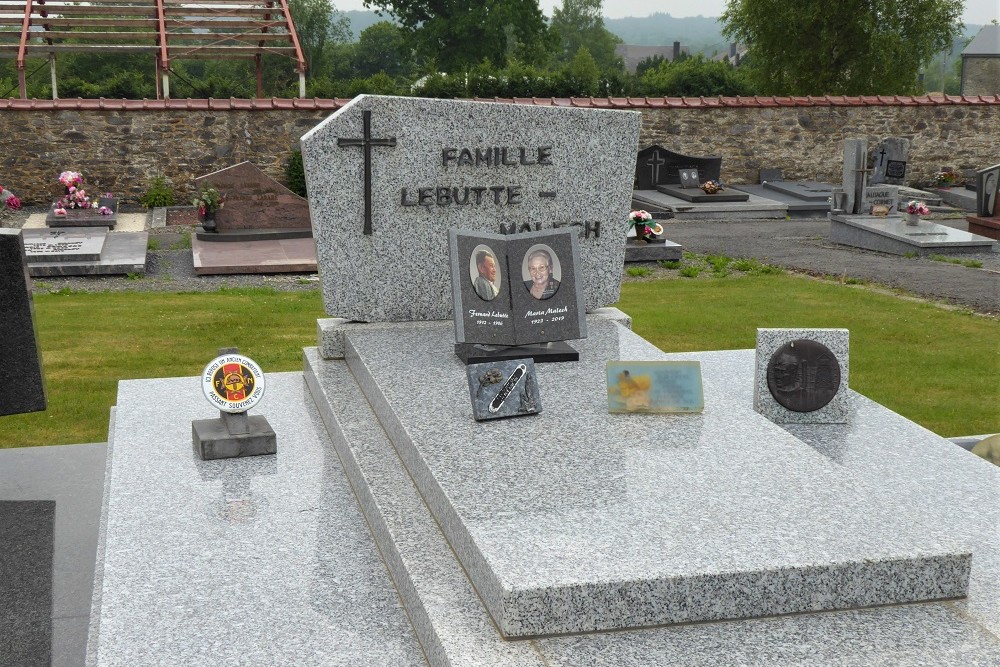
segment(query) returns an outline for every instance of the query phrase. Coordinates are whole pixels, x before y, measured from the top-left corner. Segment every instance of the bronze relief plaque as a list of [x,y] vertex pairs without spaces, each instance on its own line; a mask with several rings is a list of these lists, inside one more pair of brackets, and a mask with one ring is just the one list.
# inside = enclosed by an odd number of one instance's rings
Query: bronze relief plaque
[[798,339],[786,343],[773,354],[767,366],[767,384],[773,398],[782,406],[794,412],[813,412],[826,406],[836,395],[841,383],[840,368],[837,358],[826,346],[814,340]]

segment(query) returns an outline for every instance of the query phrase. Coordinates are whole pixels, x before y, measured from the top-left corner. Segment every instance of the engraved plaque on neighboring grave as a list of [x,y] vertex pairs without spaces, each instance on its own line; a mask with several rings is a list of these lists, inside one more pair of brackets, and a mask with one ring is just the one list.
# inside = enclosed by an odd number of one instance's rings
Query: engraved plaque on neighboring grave
[[754,409],[776,423],[846,423],[848,415],[848,367],[849,333],[847,329],[758,329],[755,370]]
[[196,178],[198,188],[215,187],[223,197],[224,205],[217,213],[217,231],[228,231],[246,229],[288,229],[309,228],[311,224],[307,200],[276,181],[250,162],[244,162],[239,164]]

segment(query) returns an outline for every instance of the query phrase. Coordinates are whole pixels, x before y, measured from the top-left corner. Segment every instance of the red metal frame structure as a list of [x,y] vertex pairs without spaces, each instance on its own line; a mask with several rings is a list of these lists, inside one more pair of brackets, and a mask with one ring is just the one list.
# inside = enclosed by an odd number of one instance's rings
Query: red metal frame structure
[[305,96],[304,76],[306,65],[287,0],[206,0],[200,3],[189,0],[92,0],[82,3],[65,0],[0,0],[0,58],[15,58],[21,99],[26,99],[26,61],[31,56],[48,58],[52,72],[53,95],[56,99],[55,58],[61,52],[148,53],[156,58],[157,97],[170,98],[169,78],[171,61],[185,59],[253,59],[256,65],[258,98],[262,96],[262,55],[273,54],[293,60],[299,76],[300,98]]

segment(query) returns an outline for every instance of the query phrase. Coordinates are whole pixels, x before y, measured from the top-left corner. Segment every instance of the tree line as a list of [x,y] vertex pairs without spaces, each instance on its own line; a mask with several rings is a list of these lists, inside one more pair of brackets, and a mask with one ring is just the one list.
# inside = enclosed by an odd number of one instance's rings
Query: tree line
[[[547,19],[535,0],[369,0],[365,4],[386,19],[364,29],[354,41],[347,18],[327,0],[288,0],[307,64],[307,97],[352,97],[360,93],[460,97],[674,96],[919,94],[925,91],[919,74],[938,53],[950,49],[961,34],[962,0],[870,0],[864,4],[806,0],[790,6],[782,0],[729,0],[721,21],[724,36],[750,46],[748,56],[739,64],[697,56],[643,61],[635,73],[628,72],[614,48],[623,41],[604,27],[601,0],[564,0]],[[155,64],[149,55],[61,54],[57,64],[60,97],[155,98]],[[188,60],[172,62],[171,95],[177,98],[256,97],[254,63],[236,60]],[[291,61],[266,54],[263,66],[265,96],[297,97],[298,76]],[[28,60],[28,96],[51,97],[47,60]],[[17,97],[17,74],[12,60],[0,60],[0,96]]]

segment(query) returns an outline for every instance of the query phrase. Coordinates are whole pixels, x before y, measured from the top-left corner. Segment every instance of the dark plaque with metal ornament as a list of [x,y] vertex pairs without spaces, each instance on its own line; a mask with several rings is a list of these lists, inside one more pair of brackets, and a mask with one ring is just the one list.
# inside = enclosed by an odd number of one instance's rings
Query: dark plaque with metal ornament
[[840,387],[840,369],[835,355],[823,344],[814,340],[798,339],[781,346],[772,356],[767,367],[767,384],[771,394],[780,405],[795,412],[812,412],[825,406],[833,399]]

